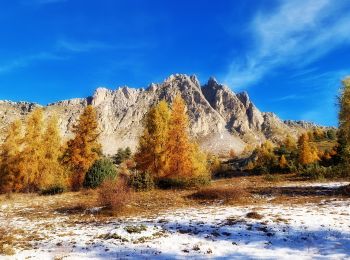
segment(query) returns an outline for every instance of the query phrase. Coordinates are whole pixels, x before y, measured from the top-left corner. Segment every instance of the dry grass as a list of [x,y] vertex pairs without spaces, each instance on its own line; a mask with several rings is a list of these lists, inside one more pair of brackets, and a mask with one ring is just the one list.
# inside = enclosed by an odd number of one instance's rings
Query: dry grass
[[[63,194],[47,197],[31,194],[12,194],[10,198],[5,195],[0,195],[0,208],[2,204],[22,206],[27,209],[23,211],[15,210],[8,217],[24,217],[34,221],[49,218],[53,218],[58,215],[55,214],[70,215],[69,224],[93,221],[107,221],[111,215],[117,215],[118,217],[131,216],[145,216],[149,217],[157,215],[161,211],[178,208],[195,207],[199,207],[205,204],[217,203],[218,201],[233,205],[260,205],[267,202],[278,204],[301,204],[311,202],[318,202],[325,199],[329,199],[331,196],[322,196],[318,194],[307,194],[302,196],[298,194],[291,195],[284,193],[279,189],[274,188],[276,184],[264,180],[264,176],[242,176],[229,179],[221,179],[212,182],[211,186],[202,189],[182,190],[156,190],[137,192],[131,198],[127,197],[127,201],[122,210],[105,210],[94,212],[90,210],[96,207],[100,206],[99,190],[85,190],[78,192],[68,192]],[[291,181],[296,182],[296,176],[290,175],[281,175],[279,185],[290,184]]]
[[10,230],[4,228],[0,228],[0,255],[14,255],[15,253],[13,246],[15,238],[13,236],[11,232],[7,232]]
[[251,199],[251,194],[247,191],[246,187],[238,186],[226,186],[222,187],[217,186],[213,187],[209,187],[201,189],[188,197],[196,200],[211,201],[222,201],[226,203],[239,202],[247,202]]

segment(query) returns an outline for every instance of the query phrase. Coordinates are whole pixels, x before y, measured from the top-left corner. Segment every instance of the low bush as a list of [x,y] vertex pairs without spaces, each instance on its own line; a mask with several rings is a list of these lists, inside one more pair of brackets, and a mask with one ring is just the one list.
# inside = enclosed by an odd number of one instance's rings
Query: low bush
[[327,174],[328,169],[325,167],[314,164],[312,165],[310,165],[306,166],[300,170],[300,175],[308,179],[317,180],[321,180],[325,179],[325,175]]
[[211,180],[209,176],[197,176],[199,177],[189,178],[162,178],[157,180],[157,186],[161,189],[181,189],[186,188],[199,187],[204,186],[209,184]]
[[264,180],[265,180],[269,182],[276,182],[280,181],[280,176],[279,176],[275,174],[268,174],[264,176]]
[[254,211],[252,212],[250,212],[246,214],[246,217],[249,218],[253,219],[257,219],[259,220],[263,218],[263,215],[260,214]]
[[102,182],[106,179],[112,179],[116,177],[117,175],[117,171],[112,161],[106,158],[103,158],[103,159],[96,161],[86,174],[85,179],[83,185],[86,188],[96,188],[101,185]]
[[106,179],[101,185],[99,189],[98,196],[98,200],[100,205],[106,207],[111,210],[116,211],[121,210],[130,202],[132,198],[132,194],[130,189],[126,181],[122,178],[118,178],[120,179]]
[[157,186],[161,189],[177,189],[184,188],[187,186],[185,180],[177,178],[162,178],[157,180]]
[[314,165],[309,165],[300,170],[300,173],[303,177],[314,180],[333,179],[342,178],[346,178],[350,176],[350,173],[349,168],[343,165],[330,166],[328,167],[320,166],[317,164],[312,164]]
[[40,194],[45,196],[49,195],[53,195],[62,194],[65,190],[65,188],[64,187],[59,185],[54,185],[56,186],[52,186],[47,188],[40,191]]
[[135,171],[133,172],[132,172],[129,178],[129,183],[131,187],[138,191],[145,191],[150,190],[154,188],[154,182],[152,177],[149,172],[145,172]]
[[126,231],[130,234],[135,233],[140,233],[147,230],[147,226],[143,224],[137,226],[135,224],[135,226],[133,225],[127,226],[123,229]]
[[250,196],[250,194],[244,187],[238,186],[234,186],[236,187],[213,187],[203,188],[200,190],[191,195],[190,198],[194,199],[203,200],[218,200],[226,202],[234,202],[247,200]]

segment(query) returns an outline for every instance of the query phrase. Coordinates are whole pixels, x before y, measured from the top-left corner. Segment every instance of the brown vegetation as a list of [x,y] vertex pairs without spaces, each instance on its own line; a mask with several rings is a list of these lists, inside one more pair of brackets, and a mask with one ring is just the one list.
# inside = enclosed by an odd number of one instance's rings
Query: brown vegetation
[[127,182],[122,178],[118,178],[120,179],[112,180],[107,180],[102,183],[98,192],[98,203],[102,206],[115,212],[117,212],[121,210],[131,201],[132,197],[131,189],[128,187]]
[[212,201],[222,201],[225,203],[243,202],[247,202],[251,199],[251,194],[249,192],[246,187],[238,186],[217,186],[213,187],[203,188],[196,192],[190,196],[189,197],[193,199],[207,201],[205,200]]

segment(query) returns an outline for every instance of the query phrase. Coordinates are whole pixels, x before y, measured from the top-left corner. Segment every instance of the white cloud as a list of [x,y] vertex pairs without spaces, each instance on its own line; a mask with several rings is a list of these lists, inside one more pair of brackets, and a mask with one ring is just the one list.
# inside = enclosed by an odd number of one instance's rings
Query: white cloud
[[330,0],[303,0],[281,1],[279,6],[276,10],[269,13],[258,13],[254,18],[250,25],[250,31],[253,35],[255,43],[253,49],[249,50],[246,58],[232,63],[225,77],[225,82],[235,87],[246,87],[261,80],[266,74],[271,73],[277,68],[286,65],[291,65],[297,68],[303,68],[327,54],[341,45],[350,43],[350,11],[346,8],[347,0],[334,1]]
[[60,60],[64,59],[64,57],[58,56],[52,53],[46,52],[43,52],[34,54],[31,55],[23,56],[19,58],[15,58],[2,64],[0,64],[0,74],[10,72],[16,69],[25,67],[29,66],[34,63],[39,61],[50,60]]

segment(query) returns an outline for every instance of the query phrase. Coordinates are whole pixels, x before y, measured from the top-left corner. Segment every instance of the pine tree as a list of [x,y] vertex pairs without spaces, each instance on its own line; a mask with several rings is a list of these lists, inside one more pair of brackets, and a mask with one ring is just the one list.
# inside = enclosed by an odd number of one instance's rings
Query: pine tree
[[61,137],[59,132],[58,123],[58,119],[56,115],[53,115],[50,119],[49,117],[47,124],[42,140],[44,148],[44,152],[43,159],[41,165],[40,188],[46,188],[54,185],[65,186],[66,184],[65,172],[60,162],[60,158],[62,157],[62,144]]
[[21,190],[23,188],[22,177],[20,174],[19,164],[22,140],[22,124],[20,120],[18,120],[11,123],[7,131],[7,135],[5,139],[0,148],[1,155],[0,168],[0,192],[13,192]]
[[350,165],[350,77],[343,80],[342,85],[341,93],[339,99],[339,104],[340,108],[338,118],[339,116],[338,144],[339,142],[338,150],[338,154],[343,162],[348,166]]
[[97,115],[95,109],[90,105],[85,108],[77,123],[73,128],[73,132],[75,136],[72,140],[68,141],[67,145],[67,149],[65,152],[64,159],[63,161],[68,164],[72,173],[71,180],[71,185],[74,190],[78,190],[82,187],[85,175],[95,161],[99,159],[101,154],[101,146],[98,141],[99,134],[98,129]]
[[166,147],[165,146],[168,135],[168,131],[170,115],[170,111],[168,105],[165,100],[161,100],[155,107],[151,108],[146,117],[144,131],[142,135],[139,140],[139,144],[137,152],[135,155],[135,159],[137,167],[137,169],[143,172],[148,172],[156,178],[160,177],[164,175],[165,161],[166,157],[165,152]]
[[37,108],[32,113],[28,115],[25,126],[26,129],[25,134],[23,141],[24,146],[20,156],[21,157],[19,166],[24,183],[24,187],[25,191],[29,192],[36,191],[39,187],[40,184],[41,170],[40,164],[41,165],[44,155],[44,147],[42,142],[43,124],[43,109]]

